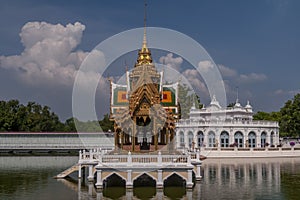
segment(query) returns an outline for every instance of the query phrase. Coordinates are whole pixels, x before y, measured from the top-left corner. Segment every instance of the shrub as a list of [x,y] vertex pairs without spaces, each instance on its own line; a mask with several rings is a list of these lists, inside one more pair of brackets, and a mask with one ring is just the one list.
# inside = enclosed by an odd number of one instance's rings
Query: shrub
[[292,141],[291,143],[290,141],[290,146],[292,146],[292,148],[295,144],[296,143]]

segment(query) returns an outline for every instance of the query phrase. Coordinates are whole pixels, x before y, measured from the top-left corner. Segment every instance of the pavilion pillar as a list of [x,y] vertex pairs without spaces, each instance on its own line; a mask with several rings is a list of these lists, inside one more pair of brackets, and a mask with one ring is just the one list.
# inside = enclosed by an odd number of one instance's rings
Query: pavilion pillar
[[119,142],[118,133],[118,129],[116,129],[115,132],[115,150],[118,146],[118,140]]
[[156,188],[163,188],[163,181],[162,174],[162,170],[157,170],[158,176],[157,183],[156,184]]
[[78,167],[78,179],[81,179],[82,175],[81,171],[82,172],[81,164],[79,164]]
[[94,180],[93,173],[93,165],[89,165],[89,167],[88,171],[89,169],[88,173],[89,171],[88,176],[88,181],[91,182]]
[[120,133],[121,141],[121,146],[120,144],[121,148],[122,149],[123,149],[124,139],[124,132],[122,132]]
[[133,188],[132,177],[132,170],[127,170],[127,178],[126,185],[126,189],[130,189]]
[[136,128],[136,118],[134,118],[132,128],[132,135],[131,136],[132,140],[131,138],[132,144],[132,148],[131,149],[133,153],[135,150],[135,142]]
[[153,131],[154,139],[155,151],[159,150],[158,149],[158,133],[156,127],[156,120],[154,116],[153,123]]
[[102,171],[101,170],[97,170],[97,181],[95,185],[97,189],[102,189],[103,188],[102,175]]
[[169,137],[169,130],[170,129],[166,128],[166,139],[165,144],[168,145],[169,139],[170,135]]
[[192,169],[189,169],[188,171],[187,169],[188,175],[186,186],[187,189],[192,189],[193,185],[192,178]]

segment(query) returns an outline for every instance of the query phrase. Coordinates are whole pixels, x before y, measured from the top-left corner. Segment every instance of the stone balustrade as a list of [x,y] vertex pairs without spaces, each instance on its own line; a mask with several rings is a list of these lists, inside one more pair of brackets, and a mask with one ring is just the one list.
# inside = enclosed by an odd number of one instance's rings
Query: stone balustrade
[[200,161],[200,151],[194,152],[190,152],[186,154],[181,154],[175,155],[171,154],[165,155],[159,151],[158,154],[133,154],[129,151],[127,155],[121,154],[106,154],[109,152],[106,150],[97,149],[93,149],[89,151],[82,150],[84,151],[79,151],[79,164],[93,163],[97,163],[109,166],[110,165],[123,165],[132,166],[142,165],[146,166],[147,165],[156,166],[177,165],[177,166],[181,164],[186,165],[190,165],[194,162]]

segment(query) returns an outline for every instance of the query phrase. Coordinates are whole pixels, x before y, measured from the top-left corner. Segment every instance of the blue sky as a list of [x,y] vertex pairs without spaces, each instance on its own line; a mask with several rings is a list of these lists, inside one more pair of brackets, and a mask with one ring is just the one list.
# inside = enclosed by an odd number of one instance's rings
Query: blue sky
[[[191,37],[201,44],[211,56],[220,69],[228,88],[227,94],[228,102],[235,101],[234,88],[239,86],[240,100],[243,105],[249,99],[255,110],[274,111],[280,110],[286,100],[291,99],[293,95],[300,92],[299,66],[300,48],[300,1],[294,0],[256,0],[248,1],[230,0],[226,1],[210,0],[203,1],[197,0],[186,1],[160,0],[148,0],[147,21],[148,26],[169,28],[183,33]],[[35,71],[34,76],[24,75],[24,69],[28,73],[29,68],[16,67],[13,65],[22,65],[24,59],[15,62],[13,55],[21,56],[24,52],[24,46],[28,46],[33,37],[24,26],[29,22],[43,22],[54,25],[60,24],[64,26],[78,22],[85,27],[77,25],[76,34],[77,41],[72,52],[80,51],[89,52],[100,42],[115,34],[126,30],[143,26],[144,4],[142,0],[118,1],[114,0],[92,1],[55,1],[37,0],[17,1],[1,0],[0,5],[0,61],[0,95],[1,100],[18,99],[23,103],[34,101],[44,105],[49,105],[55,113],[59,114],[62,120],[72,116],[71,106],[72,86],[72,80],[65,84],[64,75],[51,78],[40,77]],[[100,116],[108,111],[108,107],[100,108]],[[205,104],[209,103],[207,98],[203,96],[203,100]],[[153,56],[158,60],[162,55]],[[72,63],[76,67],[78,59]],[[56,73],[61,72],[57,65]],[[27,37],[24,41],[20,42],[22,37]],[[39,60],[40,65],[43,66],[43,60]],[[147,40],[151,43],[151,37]],[[176,55],[170,58],[175,59]],[[133,56],[133,61],[137,58]]]

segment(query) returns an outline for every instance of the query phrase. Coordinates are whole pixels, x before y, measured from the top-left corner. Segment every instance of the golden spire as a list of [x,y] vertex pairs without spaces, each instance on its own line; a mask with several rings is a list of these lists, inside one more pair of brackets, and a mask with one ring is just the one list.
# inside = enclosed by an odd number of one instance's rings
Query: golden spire
[[143,44],[142,49],[147,49],[147,45],[146,30],[146,22],[147,18],[146,20],[147,15],[146,10],[147,12],[146,8],[147,4],[145,0],[144,11],[144,31],[143,40]]
[[137,61],[136,66],[147,64],[151,64],[152,62],[151,53],[149,49],[148,50],[147,45],[146,28],[146,10],[147,4],[145,0],[144,11],[144,28],[143,41],[142,48],[143,49],[139,50],[138,57]]

